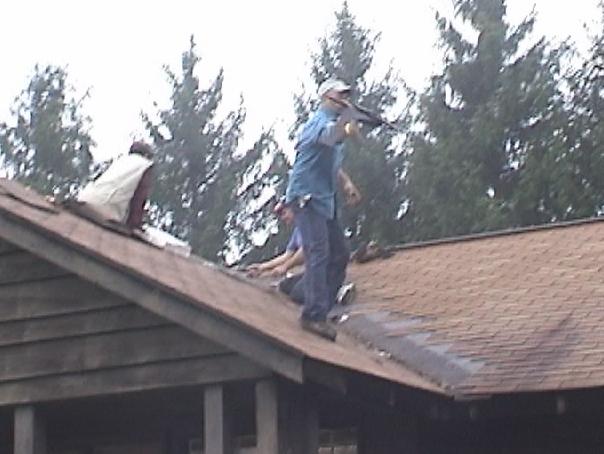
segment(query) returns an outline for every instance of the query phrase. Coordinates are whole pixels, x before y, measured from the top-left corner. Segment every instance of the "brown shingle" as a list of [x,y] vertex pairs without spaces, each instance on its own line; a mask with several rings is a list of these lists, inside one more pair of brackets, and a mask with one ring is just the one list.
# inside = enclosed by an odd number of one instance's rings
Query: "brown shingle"
[[[403,326],[389,332],[390,336],[399,335],[399,345],[390,343],[390,353],[405,365],[425,374],[457,394],[475,394],[579,388],[604,385],[604,334],[600,328],[604,315],[604,275],[603,271],[604,223],[598,220],[461,240],[400,249],[392,258],[351,267],[350,276],[360,290],[356,305],[351,308],[351,331],[359,333],[355,317],[362,320],[375,311],[388,313],[388,321],[379,327],[384,334],[387,326]],[[474,370],[468,369],[463,378],[448,376],[447,367],[458,363],[460,356],[482,366]],[[430,347],[438,343],[451,346],[441,352]],[[368,339],[380,346],[383,337]],[[410,346],[403,343],[410,338],[416,342]],[[415,323],[404,326],[409,319]],[[598,384],[594,377],[602,377]]]

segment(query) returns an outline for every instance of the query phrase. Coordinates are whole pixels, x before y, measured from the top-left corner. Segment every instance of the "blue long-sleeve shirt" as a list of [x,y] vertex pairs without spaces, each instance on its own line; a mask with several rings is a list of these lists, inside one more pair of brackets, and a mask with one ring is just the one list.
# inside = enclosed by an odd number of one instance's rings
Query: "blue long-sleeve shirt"
[[337,175],[343,159],[343,142],[344,136],[341,126],[338,121],[338,113],[329,109],[322,107],[307,121],[297,138],[295,147],[296,151],[296,156],[286,192],[286,202],[291,203],[302,197],[310,195],[310,206],[328,219],[333,219],[335,215],[335,198],[337,186]]

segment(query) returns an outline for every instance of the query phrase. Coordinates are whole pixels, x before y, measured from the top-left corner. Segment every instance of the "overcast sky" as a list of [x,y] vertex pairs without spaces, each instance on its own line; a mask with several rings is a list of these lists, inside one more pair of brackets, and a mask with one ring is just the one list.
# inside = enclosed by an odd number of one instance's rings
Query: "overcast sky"
[[[201,79],[207,81],[215,77],[220,67],[225,70],[224,101],[226,107],[235,109],[242,94],[248,117],[243,144],[251,143],[263,127],[275,126],[281,135],[292,120],[292,93],[308,80],[310,52],[316,49],[318,39],[334,27],[334,11],[341,9],[342,0],[199,0],[195,1],[115,0],[96,1],[42,0],[4,0],[0,22],[0,40],[3,49],[0,91],[0,121],[7,120],[12,101],[26,85],[36,63],[67,66],[70,80],[81,94],[89,87],[91,96],[84,106],[93,121],[92,135],[97,142],[96,158],[102,159],[124,152],[133,138],[143,137],[140,115],[141,109],[152,113],[153,100],[166,105],[170,91],[161,67],[166,64],[178,71],[181,53],[187,48],[190,34],[195,36],[202,60],[198,68]],[[361,25],[383,34],[376,53],[376,72],[383,72],[391,62],[407,82],[414,88],[421,89],[439,65],[434,16],[436,11],[451,12],[450,0],[348,0],[350,9]],[[584,23],[594,32],[599,23],[598,0],[508,0],[509,22],[516,23],[535,6],[538,16],[536,32],[560,40],[570,37],[583,50],[589,41]]]

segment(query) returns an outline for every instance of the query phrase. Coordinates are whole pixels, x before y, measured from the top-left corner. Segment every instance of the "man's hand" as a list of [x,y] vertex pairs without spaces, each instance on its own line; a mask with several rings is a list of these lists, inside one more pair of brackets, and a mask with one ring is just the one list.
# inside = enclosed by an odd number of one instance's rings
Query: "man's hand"
[[246,269],[246,275],[251,278],[253,278],[257,277],[261,275],[263,271],[261,264],[255,263],[249,265]]
[[362,198],[360,192],[346,172],[342,169],[339,169],[338,174],[338,180],[340,184],[341,189],[345,197],[346,205],[351,206],[355,206],[360,202]]
[[275,267],[270,271],[271,276],[278,277],[286,275],[288,268],[284,265],[280,265]]
[[359,204],[362,199],[360,192],[356,186],[349,180],[344,181],[342,188],[345,196],[346,201],[346,205],[351,206],[355,206]]
[[359,137],[360,135],[359,123],[353,120],[348,122],[344,125],[344,131],[347,137]]

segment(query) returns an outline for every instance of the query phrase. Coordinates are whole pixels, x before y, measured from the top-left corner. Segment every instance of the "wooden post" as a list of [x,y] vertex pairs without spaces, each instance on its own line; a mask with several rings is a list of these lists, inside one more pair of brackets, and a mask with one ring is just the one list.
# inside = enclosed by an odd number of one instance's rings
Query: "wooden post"
[[204,388],[204,443],[205,447],[204,454],[231,454],[231,447],[229,418],[225,408],[223,388],[221,385],[211,385]]
[[297,385],[293,384],[282,384],[279,390],[279,428],[279,440],[280,454],[317,454],[319,447],[319,423],[316,396]]
[[299,400],[295,408],[296,414],[294,418],[294,427],[292,428],[294,436],[294,444],[292,454],[318,454],[319,446],[319,422],[317,404],[314,396],[310,396],[298,396]]
[[21,406],[14,409],[14,454],[46,454],[46,437],[45,428],[43,422],[33,406]]
[[316,396],[305,392],[304,388],[299,385],[273,379],[265,379],[257,382],[255,387],[256,405],[256,432],[257,438],[256,453],[261,454],[318,454],[319,444],[319,423]]
[[257,382],[255,388],[256,412],[257,452],[263,454],[279,454],[279,431],[278,414],[279,410],[278,405],[278,392],[277,385],[274,380],[267,379]]

